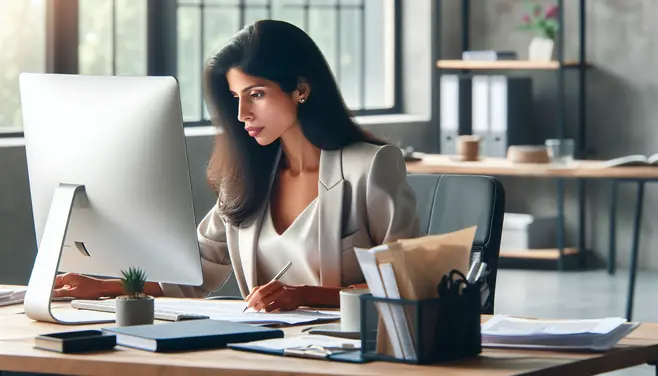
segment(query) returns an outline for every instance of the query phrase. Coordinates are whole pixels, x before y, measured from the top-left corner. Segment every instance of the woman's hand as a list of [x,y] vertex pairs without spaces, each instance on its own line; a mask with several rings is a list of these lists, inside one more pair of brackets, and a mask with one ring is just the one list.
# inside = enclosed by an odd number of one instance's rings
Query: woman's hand
[[297,309],[299,306],[306,305],[304,295],[304,286],[289,286],[284,284],[279,281],[273,281],[265,285],[255,287],[249,295],[245,298],[249,307],[257,311],[264,310],[269,313],[276,310],[281,311],[287,311]]
[[97,299],[104,296],[113,296],[112,291],[117,289],[117,280],[106,280],[95,278],[73,273],[66,273],[56,276],[55,285],[53,293],[53,297],[70,297],[80,299]]

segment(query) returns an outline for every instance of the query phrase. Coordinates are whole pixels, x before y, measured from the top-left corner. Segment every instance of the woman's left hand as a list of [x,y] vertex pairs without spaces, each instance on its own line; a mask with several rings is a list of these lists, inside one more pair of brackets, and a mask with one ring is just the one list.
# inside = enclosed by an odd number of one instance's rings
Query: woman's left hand
[[286,285],[278,281],[273,281],[265,285],[255,287],[249,295],[245,298],[249,307],[257,311],[264,310],[267,312],[276,311],[274,310],[285,311],[293,310],[305,304],[303,290],[303,286],[292,286]]

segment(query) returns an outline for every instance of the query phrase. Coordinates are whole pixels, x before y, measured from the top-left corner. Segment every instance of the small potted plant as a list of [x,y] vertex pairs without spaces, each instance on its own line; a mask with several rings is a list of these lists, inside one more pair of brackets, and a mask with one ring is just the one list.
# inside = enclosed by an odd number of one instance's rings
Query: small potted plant
[[549,61],[553,59],[553,54],[555,41],[559,27],[558,16],[558,7],[555,5],[549,6],[545,8],[540,5],[534,5],[530,13],[526,14],[523,18],[523,23],[520,27],[521,30],[536,32],[529,46],[529,60]]
[[149,324],[153,324],[154,318],[154,298],[143,293],[146,280],[146,275],[144,271],[138,268],[131,267],[126,271],[122,271],[123,278],[121,280],[122,286],[126,294],[116,297],[116,324],[119,326],[125,326]]

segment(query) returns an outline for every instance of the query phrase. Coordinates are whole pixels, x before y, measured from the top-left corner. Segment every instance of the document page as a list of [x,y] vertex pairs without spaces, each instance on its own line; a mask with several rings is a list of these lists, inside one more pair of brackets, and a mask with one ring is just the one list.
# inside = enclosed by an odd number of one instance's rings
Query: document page
[[[268,325],[273,324],[287,324],[292,325],[306,323],[333,321],[340,319],[340,312],[325,310],[321,311],[310,309],[300,309],[282,312],[259,312],[249,309],[242,313],[248,303],[241,301],[217,300],[178,299],[174,298],[156,298],[154,308],[156,313],[172,313],[182,315],[202,315],[207,316],[211,319],[252,324]],[[115,312],[115,299],[99,300],[76,300],[72,302],[72,306],[78,309],[99,310],[110,312]]]
[[247,302],[212,300],[194,300],[190,301],[182,300],[162,300],[156,299],[155,309],[206,315],[213,319],[255,324],[278,323],[289,324],[293,325],[296,324],[320,321],[330,321],[338,319],[341,315],[338,311],[331,314],[326,311],[322,313],[316,311],[299,309],[298,310],[282,312],[267,312],[263,311],[259,312],[249,309],[242,314]]
[[486,323],[482,325],[482,334],[493,336],[531,336],[554,335],[595,334],[606,334],[611,332],[627,321],[622,318],[609,318],[577,320],[537,320],[517,318],[500,315],[495,315]]

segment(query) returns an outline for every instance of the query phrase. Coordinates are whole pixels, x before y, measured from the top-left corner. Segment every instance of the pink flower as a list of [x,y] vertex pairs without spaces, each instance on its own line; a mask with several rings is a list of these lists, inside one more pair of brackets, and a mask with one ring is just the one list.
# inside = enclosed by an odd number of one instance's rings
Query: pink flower
[[526,24],[530,23],[530,19],[529,15],[525,15],[523,18],[523,20]]
[[547,9],[545,14],[546,18],[556,18],[558,13],[558,8],[555,4],[554,6],[552,6]]
[[535,17],[539,17],[541,13],[542,9],[543,8],[539,5],[535,5],[534,10],[534,15]]

